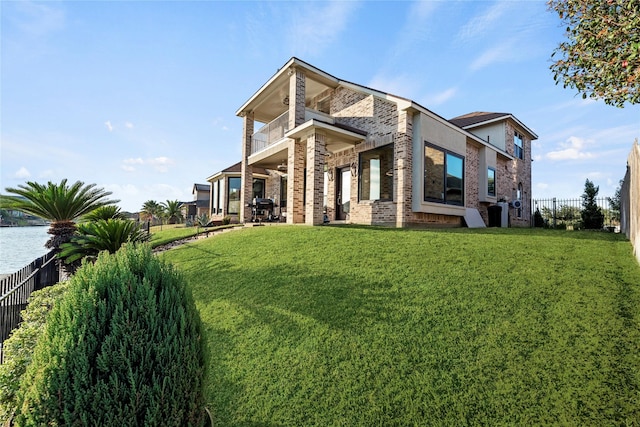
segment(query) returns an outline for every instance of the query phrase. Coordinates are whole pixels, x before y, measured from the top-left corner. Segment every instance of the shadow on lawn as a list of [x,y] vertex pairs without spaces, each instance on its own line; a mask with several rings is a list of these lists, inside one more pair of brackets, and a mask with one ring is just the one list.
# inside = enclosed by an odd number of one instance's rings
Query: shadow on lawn
[[477,228],[472,229],[465,227],[449,228],[427,227],[429,226],[400,228],[370,225],[350,224],[328,224],[323,227],[334,228],[375,231],[386,232],[421,232],[481,235],[526,236],[587,240],[614,241],[627,241],[626,235],[619,233],[613,233],[601,230],[560,230],[537,228],[501,228],[497,227]]
[[[364,280],[342,274],[318,274],[303,266],[289,266],[285,275],[281,267],[276,266],[260,269],[222,269],[218,268],[209,273],[216,276],[215,291],[201,287],[193,290],[197,301],[209,311],[225,309],[226,325],[215,319],[220,315],[214,313],[208,322],[204,317],[210,344],[211,370],[208,384],[216,384],[210,395],[214,399],[208,403],[214,410],[217,425],[277,426],[270,420],[278,420],[278,407],[300,397],[296,395],[285,397],[275,402],[258,402],[259,408],[246,406],[256,403],[256,389],[261,389],[260,395],[281,396],[289,391],[273,392],[261,373],[269,364],[287,363],[276,353],[282,346],[295,353],[298,345],[309,345],[309,337],[324,333],[330,341],[330,336],[358,335],[365,328],[375,325],[397,323],[399,319],[392,319],[396,311],[389,293],[395,292],[390,284],[379,281]],[[305,413],[313,410],[313,402],[308,402],[309,407],[302,406],[295,424],[305,425]],[[257,372],[257,378],[252,378],[250,372]],[[242,363],[238,363],[238,357],[247,359]],[[251,420],[246,423],[239,420]]]

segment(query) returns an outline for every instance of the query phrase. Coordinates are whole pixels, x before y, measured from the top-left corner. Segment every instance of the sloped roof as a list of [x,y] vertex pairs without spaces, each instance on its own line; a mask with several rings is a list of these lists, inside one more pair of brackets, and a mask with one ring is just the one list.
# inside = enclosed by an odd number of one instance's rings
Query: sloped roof
[[209,191],[210,189],[210,185],[208,184],[200,184],[196,183],[195,185],[194,183],[194,189],[197,191]]
[[452,123],[462,128],[480,123],[494,120],[500,118],[505,118],[512,115],[508,113],[484,112],[473,112],[463,115],[459,116],[449,120]]
[[[210,180],[221,175],[226,174],[241,174],[241,162],[232,165],[214,174],[206,179]],[[269,175],[265,168],[253,166],[253,174],[264,175]]]
[[530,129],[516,118],[513,114],[509,113],[487,112],[472,112],[449,120],[449,122],[465,130],[474,128],[482,125],[504,120],[510,119],[514,121],[534,139],[538,138],[537,134]]

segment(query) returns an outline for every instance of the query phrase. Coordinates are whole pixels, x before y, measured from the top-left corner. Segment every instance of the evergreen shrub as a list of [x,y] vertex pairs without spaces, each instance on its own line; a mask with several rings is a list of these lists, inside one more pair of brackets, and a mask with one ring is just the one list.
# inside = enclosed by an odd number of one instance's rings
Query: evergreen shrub
[[94,264],[85,263],[70,280],[68,292],[49,314],[42,337],[38,340],[32,362],[27,369],[18,395],[20,405],[14,423],[19,426],[62,425],[137,426],[200,426],[205,420],[203,386],[206,364],[206,353],[202,325],[191,295],[181,275],[168,264],[153,255],[148,245],[125,244],[116,254],[101,253]]
[[47,315],[55,304],[64,294],[67,288],[67,282],[62,282],[53,286],[49,286],[33,292],[29,298],[29,304],[21,313],[22,320],[19,326],[3,344],[3,362],[0,366],[0,424],[4,425],[13,415],[17,406],[17,395],[22,379],[27,367],[31,362],[33,352],[44,327]]

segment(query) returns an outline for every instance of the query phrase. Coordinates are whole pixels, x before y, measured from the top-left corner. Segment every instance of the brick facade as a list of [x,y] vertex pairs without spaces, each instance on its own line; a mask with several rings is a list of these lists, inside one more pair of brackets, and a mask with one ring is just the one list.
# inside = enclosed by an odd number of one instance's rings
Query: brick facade
[[[288,138],[278,143],[278,149],[286,156],[287,193],[287,223],[321,224],[325,213],[330,221],[336,220],[339,207],[336,203],[340,170],[347,170],[350,181],[349,211],[346,220],[352,223],[397,226],[462,226],[465,208],[477,209],[488,223],[487,207],[499,200],[514,201],[521,187],[522,209],[510,208],[510,223],[514,226],[529,226],[530,217],[531,179],[531,139],[526,129],[520,129],[518,121],[505,118],[504,151],[490,144],[487,136],[473,135],[407,99],[400,98],[350,83],[340,81],[294,58],[269,81],[275,88],[262,89],[248,101],[240,111],[244,121],[242,154],[243,206],[239,219],[247,221],[251,213],[243,207],[251,201],[253,168],[248,162],[253,131],[254,109],[264,108],[260,121],[268,122],[282,113],[282,107],[288,111]],[[435,145],[444,153],[450,152],[463,157],[464,207],[432,202],[433,198],[424,198],[425,172],[434,174],[430,181],[440,183],[447,192],[444,170],[425,166],[425,141]],[[267,197],[280,199],[282,173],[272,171],[266,183]],[[487,165],[495,170],[496,196],[487,197],[486,181]],[[514,131],[523,135],[524,160],[514,158]],[[288,96],[280,104],[279,113],[269,97],[282,96],[283,91]],[[255,165],[266,167],[269,158],[265,156],[264,165],[254,158]],[[379,200],[361,200],[365,197]],[[364,161],[364,172],[360,170]]]

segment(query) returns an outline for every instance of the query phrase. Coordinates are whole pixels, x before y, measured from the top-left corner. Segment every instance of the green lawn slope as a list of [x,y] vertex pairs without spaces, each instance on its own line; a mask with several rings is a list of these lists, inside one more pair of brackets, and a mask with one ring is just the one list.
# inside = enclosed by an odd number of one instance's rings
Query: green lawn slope
[[279,226],[244,229],[185,245],[162,254],[186,274],[206,328],[211,356],[208,402],[217,426],[272,426],[543,425],[637,425],[640,421],[640,268],[632,257],[631,244],[615,234],[588,232],[561,232],[545,230],[409,230],[356,227]]

